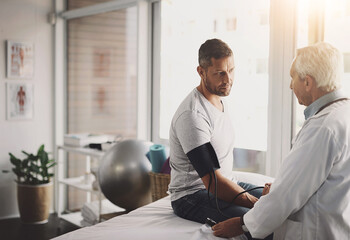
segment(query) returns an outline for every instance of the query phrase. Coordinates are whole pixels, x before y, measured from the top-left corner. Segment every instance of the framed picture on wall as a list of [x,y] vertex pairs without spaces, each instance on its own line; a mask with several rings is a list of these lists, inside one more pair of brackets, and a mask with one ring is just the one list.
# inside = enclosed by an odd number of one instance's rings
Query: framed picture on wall
[[33,118],[33,105],[34,89],[33,84],[29,83],[9,83],[8,81],[6,91],[7,89],[7,120],[27,120]]
[[8,40],[7,43],[7,77],[10,78],[29,78],[27,79],[33,78],[34,74],[34,44],[26,42],[17,42]]

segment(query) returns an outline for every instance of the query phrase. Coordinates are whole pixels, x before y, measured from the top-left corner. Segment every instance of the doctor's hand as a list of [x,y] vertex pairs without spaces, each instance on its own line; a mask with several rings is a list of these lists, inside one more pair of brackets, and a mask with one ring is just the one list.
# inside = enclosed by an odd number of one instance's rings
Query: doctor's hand
[[264,188],[262,192],[262,196],[267,195],[269,193],[270,189],[272,183],[266,183]]
[[215,236],[219,237],[228,238],[237,236],[243,234],[244,232],[242,229],[240,219],[239,217],[235,217],[219,223],[215,225],[212,227],[213,233]]

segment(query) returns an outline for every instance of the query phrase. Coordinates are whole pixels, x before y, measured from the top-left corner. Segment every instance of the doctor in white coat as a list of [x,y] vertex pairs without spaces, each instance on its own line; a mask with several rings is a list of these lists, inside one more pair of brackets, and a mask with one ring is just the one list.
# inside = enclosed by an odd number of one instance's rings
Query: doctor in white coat
[[302,128],[293,140],[291,151],[284,160],[269,193],[261,198],[250,211],[240,218],[232,218],[213,226],[214,235],[222,237],[231,237],[239,235],[248,230],[254,238],[263,238],[274,232],[274,239],[293,239],[322,240],[339,239],[343,240],[350,239],[350,100],[339,90],[343,71],[342,55],[336,48],[326,43],[317,43],[317,44],[297,50],[290,72],[292,80],[290,85],[300,104],[307,106],[304,112],[305,120]]

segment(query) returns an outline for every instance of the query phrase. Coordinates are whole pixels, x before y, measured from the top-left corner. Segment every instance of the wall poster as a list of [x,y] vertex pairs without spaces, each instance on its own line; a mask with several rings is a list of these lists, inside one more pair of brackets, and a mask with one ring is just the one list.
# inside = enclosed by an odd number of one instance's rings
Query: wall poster
[[34,75],[34,43],[17,42],[11,41],[7,41],[7,78],[32,78]]
[[33,84],[29,83],[9,83],[8,81],[7,86],[7,120],[18,120],[33,119],[33,105],[34,89]]

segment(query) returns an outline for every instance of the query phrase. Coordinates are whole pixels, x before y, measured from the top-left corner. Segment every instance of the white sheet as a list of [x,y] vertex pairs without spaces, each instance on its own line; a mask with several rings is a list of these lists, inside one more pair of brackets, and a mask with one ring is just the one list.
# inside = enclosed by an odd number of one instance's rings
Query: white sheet
[[[202,224],[186,220],[176,216],[171,207],[170,198],[169,196],[135,210],[128,214],[113,218],[109,220],[93,226],[84,228],[65,234],[53,239],[58,240],[128,240],[178,240],[213,239],[223,239],[213,236],[211,232],[205,229]],[[239,240],[243,238],[235,238]]]
[[[109,220],[90,227],[86,227],[57,237],[55,240],[185,240],[208,239],[222,239],[213,236],[208,228],[202,227],[203,225],[198,223],[186,220],[176,216],[173,212],[169,196],[164,198],[150,204],[137,209],[128,214],[116,217]],[[273,179],[260,175],[252,175],[245,173],[237,173],[237,179],[243,181],[250,182],[261,185],[272,180]],[[234,240],[245,239],[245,236],[234,238]],[[255,183],[249,180],[253,176]]]

